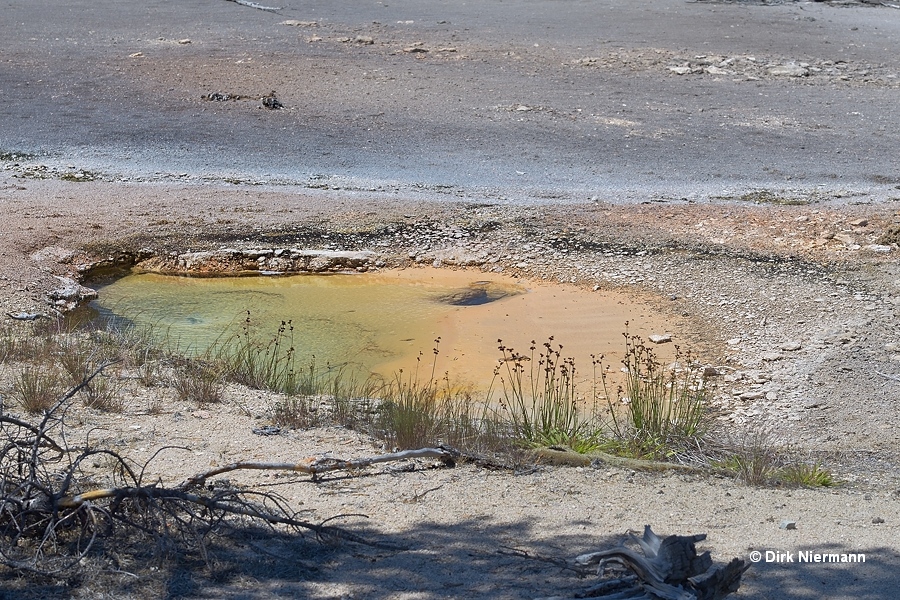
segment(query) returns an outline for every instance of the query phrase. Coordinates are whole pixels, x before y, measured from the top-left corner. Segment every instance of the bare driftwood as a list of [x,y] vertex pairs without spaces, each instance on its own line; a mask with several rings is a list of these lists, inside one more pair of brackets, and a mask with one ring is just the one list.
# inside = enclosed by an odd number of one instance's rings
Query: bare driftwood
[[[215,476],[240,469],[287,470],[317,475],[330,471],[362,468],[377,463],[414,458],[437,458],[450,467],[458,453],[448,448],[427,448],[356,459],[315,456],[295,463],[269,463],[239,462],[198,474],[173,487],[143,480],[147,464],[135,465],[111,448],[73,447],[66,442],[64,418],[74,396],[102,371],[103,366],[63,396],[35,425],[0,413],[0,563],[18,570],[49,574],[78,569],[98,538],[131,538],[145,536],[149,543],[163,538],[204,554],[207,536],[243,523],[285,527],[296,532],[311,531],[319,538],[336,539],[396,550],[398,546],[374,542],[329,523],[335,518],[365,515],[342,515],[317,523],[301,520],[284,499],[274,493],[236,487],[227,484],[211,485],[206,482]],[[89,485],[93,477],[81,465],[101,459],[108,463],[112,485],[97,489]],[[111,540],[103,546],[116,546]]]
[[271,7],[258,4],[258,3],[247,0],[228,0],[236,3],[240,5],[269,12],[276,12],[282,9],[284,7]]
[[202,485],[207,479],[217,475],[232,471],[244,469],[251,470],[280,470],[301,472],[311,474],[314,480],[318,474],[338,470],[354,470],[364,468],[375,464],[413,458],[438,458],[447,466],[452,466],[455,457],[459,456],[458,452],[449,448],[439,447],[409,450],[356,459],[343,459],[319,456],[309,457],[297,463],[272,463],[240,462],[227,465],[193,476],[181,484],[178,488],[183,489],[197,485]]
[[884,373],[880,372],[876,370],[875,373],[876,374],[886,379],[892,380],[895,381],[900,382],[900,375],[896,375]]
[[[342,459],[331,457],[313,456],[296,463],[282,462],[241,462],[233,463],[192,476],[177,486],[168,490],[155,486],[150,486],[145,490],[148,494],[161,497],[167,494],[180,498],[188,498],[187,490],[205,485],[208,479],[226,473],[239,470],[268,470],[301,472],[311,474],[314,480],[321,473],[339,470],[354,470],[380,463],[415,458],[438,458],[446,465],[452,465],[454,457],[458,454],[453,450],[446,448],[422,448],[356,459]],[[75,495],[62,497],[58,501],[58,506],[66,508],[75,508],[87,502],[117,497],[123,494],[123,488],[103,488],[89,491]],[[191,501],[197,501],[190,495]]]
[[615,456],[601,451],[593,451],[584,454],[578,453],[564,446],[550,446],[533,449],[530,454],[537,460],[544,463],[561,466],[590,466],[594,463],[601,463],[610,467],[622,468],[645,471],[675,471],[687,473],[709,473],[709,469],[705,470],[687,465]]
[[[714,564],[708,551],[698,555],[695,546],[696,542],[704,540],[706,535],[681,536],[673,535],[661,539],[647,525],[642,538],[632,537],[639,547],[640,552],[625,546],[619,548],[580,555],[573,560],[570,567],[574,570],[596,567],[598,575],[603,573],[605,567],[610,564],[619,565],[632,573],[615,579],[603,581],[574,596],[580,598],[594,597],[609,600],[721,600],[738,589],[742,575],[751,564],[736,558],[726,565]],[[564,600],[564,597],[554,597],[554,600]]]
[[734,477],[734,472],[726,469],[719,469],[707,467],[699,467],[682,464],[649,460],[620,457],[596,450],[583,454],[578,453],[564,446],[550,446],[532,449],[530,455],[537,461],[543,464],[549,464],[558,466],[595,467],[603,466],[641,471],[658,472],[676,472],[688,474],[714,474],[729,477]]

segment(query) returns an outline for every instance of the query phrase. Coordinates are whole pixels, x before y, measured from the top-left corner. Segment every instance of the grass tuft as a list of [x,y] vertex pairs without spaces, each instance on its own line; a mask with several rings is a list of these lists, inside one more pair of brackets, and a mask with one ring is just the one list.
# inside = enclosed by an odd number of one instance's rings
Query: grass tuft
[[221,373],[217,366],[197,359],[190,359],[175,371],[175,376],[172,386],[175,390],[176,398],[181,401],[193,402],[200,406],[222,402],[223,384]]
[[626,406],[627,421],[621,418],[606,389],[606,375],[601,371],[602,383],[612,419],[612,427],[616,443],[623,448],[627,448],[626,453],[640,458],[667,459],[681,452],[692,451],[700,446],[709,429],[708,393],[702,370],[695,368],[692,355],[682,353],[677,345],[675,361],[671,366],[664,366],[657,358],[652,348],[646,345],[640,337],[625,332],[626,353],[622,362],[626,375],[625,387],[617,389],[617,396]]
[[60,375],[56,369],[46,366],[25,366],[14,379],[13,386],[13,393],[14,397],[25,411],[34,414],[40,414],[50,409],[56,403],[63,392],[63,387]]
[[273,421],[276,425],[293,429],[307,429],[319,425],[322,421],[319,403],[316,396],[291,396],[276,403],[273,409]]
[[224,365],[226,376],[233,381],[251,388],[273,391],[290,395],[312,395],[327,382],[320,380],[321,374],[316,368],[314,356],[306,369],[298,370],[296,364],[296,352],[293,336],[294,328],[291,321],[282,321],[274,336],[264,343],[259,342],[255,334],[250,312],[248,311],[240,332],[226,339],[211,351],[214,359]]
[[763,429],[748,429],[732,435],[723,444],[722,458],[712,462],[714,466],[732,471],[747,485],[764,486],[769,484],[777,471],[779,460],[778,450],[771,433]]
[[94,377],[82,390],[83,395],[83,401],[86,406],[100,411],[119,413],[123,411],[125,407],[124,401],[120,395],[120,387],[118,378],[114,376],[107,376],[104,372]]
[[562,356],[563,345],[553,346],[553,336],[538,349],[537,343],[532,340],[528,355],[519,353],[499,340],[499,350],[503,356],[495,370],[495,384],[499,381],[499,404],[510,425],[513,435],[529,445],[565,445],[585,452],[598,447],[600,425],[595,413],[586,417],[578,405],[584,403],[577,393],[575,380],[576,374],[574,359]]
[[832,474],[818,463],[811,464],[802,462],[794,462],[780,469],[777,475],[778,479],[788,485],[794,485],[804,487],[831,487],[837,484]]
[[6,324],[0,325],[0,363],[7,363],[19,361],[26,361],[34,363],[45,361],[54,353],[54,339],[52,333],[48,332],[43,326],[35,323],[30,323],[16,326]]

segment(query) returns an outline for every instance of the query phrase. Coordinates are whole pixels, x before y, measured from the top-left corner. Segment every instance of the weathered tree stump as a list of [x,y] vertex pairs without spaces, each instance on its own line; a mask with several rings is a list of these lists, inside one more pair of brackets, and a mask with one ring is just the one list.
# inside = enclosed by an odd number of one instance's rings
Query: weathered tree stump
[[[697,553],[695,543],[706,539],[706,534],[687,536],[672,535],[662,539],[647,525],[642,538],[632,537],[639,547],[641,552],[625,547],[580,555],[571,562],[574,569],[596,566],[598,575],[602,574],[605,566],[611,563],[618,564],[633,574],[601,582],[572,597],[576,598],[599,598],[607,600],[718,600],[724,598],[739,588],[741,576],[751,565],[738,557],[727,564],[714,564],[709,552]],[[543,600],[566,600],[562,595]]]

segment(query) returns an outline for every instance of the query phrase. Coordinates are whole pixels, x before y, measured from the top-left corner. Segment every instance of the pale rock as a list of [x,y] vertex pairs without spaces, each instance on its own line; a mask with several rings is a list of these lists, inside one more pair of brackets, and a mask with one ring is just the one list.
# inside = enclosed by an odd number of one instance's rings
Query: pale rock
[[802,349],[802,345],[799,341],[790,341],[782,344],[779,348],[783,351],[792,352]]
[[659,344],[671,342],[672,338],[671,334],[666,333],[664,334],[652,334],[648,336],[648,340],[655,344]]
[[796,64],[787,64],[769,68],[768,72],[770,75],[779,76],[802,77],[808,75],[808,69]]
[[47,296],[50,301],[55,303],[60,306],[91,300],[97,297],[97,291],[83,286],[71,278],[55,276],[63,285],[59,288],[48,292]]
[[834,235],[833,239],[837,240],[849,246],[853,245],[857,242],[855,240],[852,236],[843,233],[839,233]]
[[74,257],[75,253],[74,251],[58,246],[49,246],[30,255],[31,259],[38,262],[50,260],[58,262],[69,262]]

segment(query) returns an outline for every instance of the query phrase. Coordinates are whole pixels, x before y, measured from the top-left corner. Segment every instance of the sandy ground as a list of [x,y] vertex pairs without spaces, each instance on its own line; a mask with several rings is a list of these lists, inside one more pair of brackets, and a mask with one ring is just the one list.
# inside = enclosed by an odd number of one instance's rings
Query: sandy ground
[[[710,476],[650,475],[615,469],[543,467],[520,475],[462,464],[455,469],[375,470],[312,484],[302,477],[231,479],[254,485],[269,482],[312,520],[359,512],[370,518],[347,523],[375,538],[408,544],[410,551],[392,552],[259,535],[217,548],[221,571],[127,567],[79,590],[52,583],[30,589],[34,597],[534,598],[571,593],[585,585],[553,566],[497,553],[507,545],[564,558],[619,542],[624,533],[650,523],[659,533],[706,533],[715,559],[748,558],[752,550],[865,552],[866,564],[844,565],[761,562],[750,570],[736,598],[893,598],[900,566],[897,383],[900,361],[897,173],[897,21],[891,8],[800,3],[776,5],[658,2],[553,3],[518,0],[470,6],[403,2],[357,4],[289,2],[276,14],[228,2],[144,3],[124,9],[112,2],[46,3],[10,2],[0,30],[5,41],[0,71],[0,305],[4,313],[53,312],[45,294],[98,260],[228,247],[372,249],[388,268],[436,264],[577,287],[584,293],[636,294],[663,314],[684,342],[723,371],[716,397],[725,430],[758,427],[832,470],[845,484],[831,490],[758,489]],[[84,411],[81,435],[92,427],[138,461],[165,443],[188,446],[189,453],[165,452],[151,468],[172,481],[235,457],[277,459],[324,453],[359,457],[384,450],[353,431],[320,429],[260,438],[249,430],[266,419],[274,397],[235,387],[216,411],[202,411],[167,400],[161,414],[148,415],[146,392],[134,389],[121,416]],[[285,110],[262,109],[260,98],[274,89]],[[247,97],[220,102],[200,98],[215,91]],[[21,598],[21,584],[6,580],[3,594]],[[779,75],[779,66],[806,70],[804,75]],[[785,518],[798,522],[794,531],[778,527]]]

